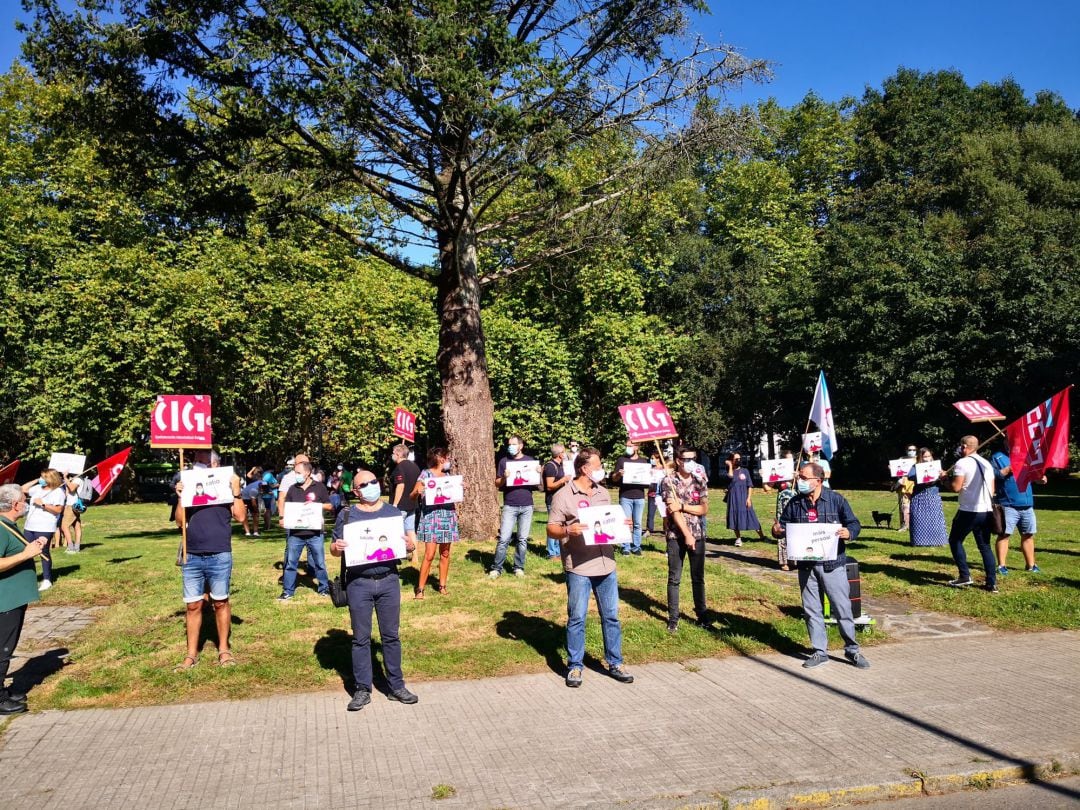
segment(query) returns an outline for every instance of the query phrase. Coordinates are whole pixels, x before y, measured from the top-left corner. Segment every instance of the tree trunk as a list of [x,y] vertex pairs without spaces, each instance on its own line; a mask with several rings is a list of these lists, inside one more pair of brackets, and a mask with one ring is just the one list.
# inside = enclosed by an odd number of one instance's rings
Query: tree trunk
[[496,536],[499,519],[499,507],[494,483],[495,475],[493,429],[493,403],[490,389],[480,311],[480,294],[475,233],[469,225],[458,233],[438,233],[441,269],[438,283],[439,345],[437,360],[441,380],[443,424],[450,452],[464,478],[466,500],[458,506],[459,531],[463,539],[488,540]]

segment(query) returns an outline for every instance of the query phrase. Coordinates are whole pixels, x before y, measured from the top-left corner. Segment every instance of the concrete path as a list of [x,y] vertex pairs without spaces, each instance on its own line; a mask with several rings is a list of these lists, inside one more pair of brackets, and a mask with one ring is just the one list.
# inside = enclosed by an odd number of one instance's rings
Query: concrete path
[[[919,640],[872,649],[872,669],[860,672],[839,659],[813,672],[801,669],[799,660],[774,654],[633,667],[637,682],[626,686],[590,670],[581,689],[569,690],[553,673],[483,680],[413,684],[420,704],[406,707],[376,695],[370,707],[348,714],[343,692],[291,695],[230,702],[120,710],[52,711],[15,717],[0,742],[0,808],[500,808],[511,807],[634,808],[815,806],[993,784],[1007,779],[1074,773],[1080,762],[1080,632],[1051,632]],[[1054,794],[1077,800],[1075,787],[1050,784]]]

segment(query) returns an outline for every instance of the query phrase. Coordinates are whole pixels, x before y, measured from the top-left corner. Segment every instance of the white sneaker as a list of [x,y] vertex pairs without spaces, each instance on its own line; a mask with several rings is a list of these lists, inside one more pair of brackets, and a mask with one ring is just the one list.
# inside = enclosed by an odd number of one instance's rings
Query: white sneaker
[[493,580],[499,578],[501,572],[493,570],[488,573],[488,578]]
[[44,579],[39,585],[38,592],[43,592],[47,590],[52,587],[52,583],[49,579]]

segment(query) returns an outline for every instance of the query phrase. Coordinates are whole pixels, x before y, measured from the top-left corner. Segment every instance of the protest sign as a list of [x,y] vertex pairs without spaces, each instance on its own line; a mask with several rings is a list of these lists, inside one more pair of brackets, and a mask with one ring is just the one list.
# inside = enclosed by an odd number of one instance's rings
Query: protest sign
[[787,555],[789,559],[800,560],[827,561],[835,560],[837,556],[838,544],[837,532],[843,527],[839,524],[831,523],[787,523],[786,527]]
[[286,501],[284,505],[283,520],[283,527],[288,530],[294,529],[299,530],[310,530],[321,531],[323,527],[323,503],[316,501],[294,502]]
[[652,481],[652,465],[648,462],[636,462],[626,461],[623,466],[622,484],[650,485]]
[[609,545],[619,543],[628,543],[632,540],[630,529],[626,524],[626,516],[623,510],[617,505],[579,507],[577,518],[583,529],[582,534],[586,545]]
[[620,416],[627,430],[629,439],[635,442],[668,438],[673,438],[677,436],[673,421],[665,404],[659,400],[642,403],[623,405],[619,406]]
[[774,483],[778,482],[789,481],[794,478],[794,460],[789,458],[783,458],[781,459],[762,459],[760,468],[761,480],[766,483]]
[[180,471],[183,488],[180,494],[180,502],[182,507],[195,507],[209,505],[232,505],[233,496],[231,485],[233,474],[233,467],[204,467]]
[[150,447],[155,448],[187,448],[208,449],[212,447],[211,408],[210,396],[198,395],[159,395],[153,408],[150,423]]
[[415,441],[415,437],[416,415],[407,410],[399,407],[395,410],[393,434],[407,441]]
[[513,461],[508,459],[505,470],[505,480],[507,486],[538,486],[541,482],[541,468],[535,460]]
[[903,457],[904,458],[891,459],[888,463],[890,476],[894,478],[899,478],[907,476],[914,465],[911,458]]
[[915,464],[915,481],[922,484],[931,483],[939,480],[942,469],[940,461],[934,460],[929,462],[919,463]]
[[434,506],[458,503],[463,501],[463,476],[457,475],[444,475],[446,476],[428,478],[424,485],[424,501],[427,506]]
[[53,452],[51,455],[48,467],[54,469],[63,474],[67,474],[80,475],[84,470],[85,466],[86,456],[77,454]]
[[802,434],[802,443],[803,451],[807,453],[820,453],[822,449],[822,432],[813,432]]
[[345,525],[342,536],[347,545],[344,554],[346,566],[364,565],[406,558],[407,554],[405,545],[404,524],[402,516],[364,520],[355,520]]
[[953,407],[960,411],[967,419],[973,423],[998,420],[1006,418],[1000,412],[985,400],[972,400],[970,401],[961,401],[952,403]]

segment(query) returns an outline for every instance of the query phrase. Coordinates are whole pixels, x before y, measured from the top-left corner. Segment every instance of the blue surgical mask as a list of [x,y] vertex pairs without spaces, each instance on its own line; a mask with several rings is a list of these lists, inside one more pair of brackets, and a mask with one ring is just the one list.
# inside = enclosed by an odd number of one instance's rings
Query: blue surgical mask
[[374,502],[379,499],[381,492],[381,487],[378,481],[372,481],[360,487],[360,495],[363,500],[367,502]]
[[800,478],[796,482],[797,492],[804,495],[813,492],[813,486],[810,481]]
[[44,487],[46,486],[46,482],[44,478],[39,478],[38,483],[39,486]]
[[514,444],[508,444],[507,449],[510,456],[516,456],[519,450],[518,445]]

